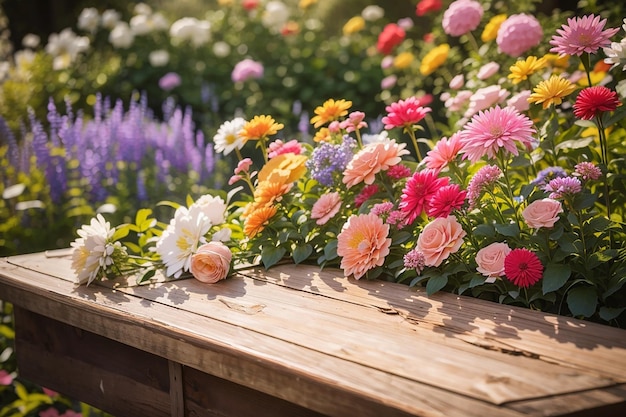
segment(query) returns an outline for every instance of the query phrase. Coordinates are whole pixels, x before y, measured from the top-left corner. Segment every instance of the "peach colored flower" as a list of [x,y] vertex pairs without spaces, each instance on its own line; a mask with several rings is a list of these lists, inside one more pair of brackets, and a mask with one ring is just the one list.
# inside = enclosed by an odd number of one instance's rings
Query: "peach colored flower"
[[266,181],[278,182],[273,178],[276,170],[277,171],[285,170],[287,174],[285,178],[285,183],[290,183],[295,181],[301,177],[306,171],[305,163],[308,158],[304,155],[298,155],[291,153],[285,153],[277,156],[269,160],[258,173],[258,178],[259,182]]
[[362,182],[369,185],[374,182],[376,174],[381,171],[385,171],[401,162],[403,155],[409,154],[409,151],[405,150],[406,144],[404,143],[399,144],[392,140],[384,140],[384,141],[372,143],[367,145],[353,157],[346,168],[343,174],[343,182],[349,188]]
[[227,277],[230,271],[230,267],[232,254],[229,248],[221,242],[215,241],[211,241],[199,247],[196,253],[192,255],[190,270],[195,278],[200,281],[206,283],[215,283]]
[[254,200],[259,206],[268,206],[281,201],[283,195],[287,194],[292,189],[292,183],[263,181],[259,183],[254,192]]
[[383,223],[382,219],[374,214],[370,214],[352,215],[344,225],[341,232],[337,237],[338,244],[337,249],[337,254],[342,257],[340,266],[344,271],[344,276],[349,276],[353,275],[355,279],[359,279],[363,276],[371,269],[377,266],[382,266],[385,258],[390,253],[391,238],[387,237],[389,233],[389,225]]
[[435,145],[432,150],[428,151],[426,156],[423,161],[429,169],[441,170],[451,162],[454,161],[463,147],[460,140],[460,135],[458,131],[448,139],[444,137],[439,140]]
[[311,218],[317,219],[316,223],[319,225],[323,225],[328,222],[331,218],[337,214],[341,206],[341,198],[338,192],[331,192],[333,193],[324,194],[316,201],[311,210]]
[[476,255],[477,271],[489,278],[486,282],[494,282],[496,277],[504,275],[504,260],[511,251],[511,248],[505,243],[495,242],[479,250]]
[[458,251],[466,234],[461,225],[454,216],[437,218],[425,226],[418,238],[416,247],[424,254],[426,266],[432,266],[436,267],[440,266],[443,261],[448,258],[450,254]]
[[532,228],[538,229],[542,227],[551,228],[559,219],[559,214],[564,211],[560,202],[556,200],[548,198],[543,199],[534,201],[527,206],[522,212],[522,215],[527,225]]

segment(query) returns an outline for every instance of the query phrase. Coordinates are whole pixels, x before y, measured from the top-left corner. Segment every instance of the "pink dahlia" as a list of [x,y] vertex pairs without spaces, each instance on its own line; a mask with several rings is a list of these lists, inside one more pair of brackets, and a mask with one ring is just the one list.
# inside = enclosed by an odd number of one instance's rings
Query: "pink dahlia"
[[467,195],[467,191],[461,190],[459,184],[449,184],[438,189],[429,201],[429,207],[427,212],[428,216],[436,218],[449,216],[452,212],[452,211],[460,209],[464,203]]
[[558,177],[551,180],[542,188],[544,192],[549,192],[549,198],[554,199],[561,199],[569,195],[574,195],[582,191],[582,186],[581,182],[578,178],[574,177]]
[[585,53],[595,54],[599,48],[610,45],[610,38],[618,32],[620,28],[611,28],[603,30],[607,20],[592,14],[588,16],[568,18],[567,25],[562,25],[561,29],[557,29],[558,35],[554,35],[549,43],[554,46],[549,51],[563,55],[575,55],[579,56]]
[[268,157],[270,159],[282,154],[291,153],[297,155],[302,154],[302,147],[301,143],[294,139],[287,142],[278,139],[268,145]]
[[399,206],[400,210],[408,214],[406,220],[407,224],[411,224],[419,216],[424,212],[428,212],[430,205],[430,200],[440,188],[449,184],[449,177],[438,178],[438,170],[425,169],[415,173],[406,183],[401,196],[401,200]]
[[444,13],[442,23],[445,33],[454,36],[461,36],[477,28],[482,18],[484,10],[479,2],[472,0],[457,0],[452,3]]
[[604,86],[591,86],[583,89],[578,95],[573,107],[575,116],[584,120],[591,120],[605,112],[610,111],[614,111],[621,103],[616,92]]
[[322,225],[326,223],[339,212],[342,201],[341,196],[336,192],[332,192],[330,193],[324,194],[316,201],[311,210],[311,218],[316,220],[317,225]]
[[522,13],[509,16],[502,24],[497,32],[496,42],[502,52],[512,57],[518,57],[532,48],[536,46],[541,42],[543,35],[543,31],[539,22],[534,16]]
[[428,151],[426,156],[423,161],[425,163],[427,168],[431,169],[440,170],[450,163],[455,160],[462,148],[462,145],[460,139],[460,134],[457,132],[448,139],[444,137],[437,142],[432,150]]
[[405,100],[399,100],[386,107],[387,115],[381,119],[387,130],[397,127],[410,127],[416,124],[424,118],[431,108],[427,107],[423,107],[423,102],[418,98],[413,96]]
[[377,184],[371,184],[365,186],[358,195],[354,198],[355,205],[357,208],[362,205],[379,191],[379,188]]
[[519,287],[525,288],[529,287],[537,282],[542,278],[544,268],[537,255],[533,252],[524,248],[513,249],[513,250],[507,254],[504,260],[504,271],[507,278],[514,284]]
[[392,140],[379,141],[367,145],[354,156],[345,169],[343,175],[343,182],[349,188],[362,182],[368,185],[373,183],[378,172],[387,170],[391,167],[398,164],[402,161],[402,156],[410,153],[405,149],[406,143],[399,144]]
[[531,120],[526,116],[519,113],[512,107],[501,108],[497,106],[473,116],[471,121],[466,124],[461,134],[462,151],[471,162],[478,162],[484,155],[493,160],[501,149],[518,156],[517,142],[529,147],[535,140],[532,136],[536,131]]
[[341,232],[337,237],[337,254],[342,257],[340,266],[344,271],[345,276],[353,275],[355,279],[359,279],[363,276],[371,269],[377,266],[382,266],[386,257],[390,252],[391,238],[387,238],[389,231],[389,225],[384,224],[381,218],[375,215],[371,214],[352,215],[344,225]]

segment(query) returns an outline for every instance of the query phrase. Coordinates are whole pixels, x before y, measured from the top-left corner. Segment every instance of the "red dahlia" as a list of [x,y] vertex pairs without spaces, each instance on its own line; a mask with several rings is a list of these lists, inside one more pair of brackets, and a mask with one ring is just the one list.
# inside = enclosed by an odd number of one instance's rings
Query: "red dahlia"
[[616,92],[604,86],[592,86],[584,89],[580,92],[573,107],[575,116],[584,120],[591,120],[603,112],[614,111],[621,103]]
[[536,254],[528,249],[522,248],[514,249],[505,257],[504,266],[505,275],[511,282],[519,287],[526,288],[531,286],[537,282],[542,278],[544,268]]

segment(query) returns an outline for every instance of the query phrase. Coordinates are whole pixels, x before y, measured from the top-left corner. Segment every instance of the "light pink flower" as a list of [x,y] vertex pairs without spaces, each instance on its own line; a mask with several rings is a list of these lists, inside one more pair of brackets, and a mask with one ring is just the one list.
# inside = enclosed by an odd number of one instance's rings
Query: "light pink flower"
[[311,218],[316,219],[316,223],[319,225],[324,225],[333,217],[338,213],[342,202],[341,197],[338,192],[332,192],[330,193],[322,194],[318,200],[314,204],[311,210]]
[[421,121],[432,109],[428,107],[423,107],[423,103],[419,98],[412,96],[405,100],[399,100],[386,107],[387,115],[381,119],[387,130],[397,127],[404,127],[409,128]]
[[243,82],[250,79],[258,79],[263,77],[264,73],[264,68],[262,63],[246,58],[236,64],[231,74],[231,78],[233,82]]
[[572,175],[580,176],[584,180],[595,180],[599,179],[602,175],[601,169],[594,164],[590,162],[582,162],[575,165],[575,173]]
[[477,78],[481,80],[484,80],[488,78],[497,73],[500,68],[499,64],[495,62],[489,62],[481,67],[478,72],[477,74]]
[[424,254],[425,265],[437,267],[453,253],[457,252],[461,246],[466,233],[453,215],[447,217],[441,217],[434,220],[425,226],[418,238],[416,248]]
[[359,151],[348,164],[343,174],[343,182],[349,188],[362,182],[368,185],[373,183],[378,172],[387,170],[391,167],[398,164],[402,161],[402,156],[410,153],[405,149],[406,143],[399,144],[392,140],[387,139],[382,141],[369,144]]
[[413,249],[403,256],[404,268],[413,269],[419,274],[422,272],[425,266],[425,258],[423,253],[417,249]]
[[232,256],[230,249],[224,244],[218,241],[211,241],[199,247],[195,254],[191,256],[191,265],[190,270],[193,276],[198,280],[205,283],[215,283],[227,277],[230,271],[230,267]]
[[251,166],[253,162],[251,158],[245,158],[240,161],[234,171],[234,174],[239,174],[242,172],[248,172],[250,167]]
[[396,84],[398,79],[397,76],[392,74],[383,78],[381,81],[381,89],[383,90],[387,90],[393,88]]
[[539,22],[534,16],[522,13],[509,16],[502,24],[498,30],[496,42],[502,52],[512,57],[518,57],[532,48],[536,46],[541,42],[543,35],[543,31]]
[[446,100],[445,101],[445,107],[450,111],[456,112],[462,109],[465,104],[469,101],[473,94],[473,92],[469,90],[462,90],[457,93],[457,95]]
[[504,260],[511,251],[511,248],[505,243],[495,242],[479,250],[476,255],[477,271],[487,277],[494,279],[485,281],[488,282],[495,282],[495,277],[504,276]]
[[462,74],[458,74],[454,77],[453,77],[449,84],[449,87],[454,90],[457,90],[463,87],[464,83],[464,75]]
[[0,385],[7,386],[11,385],[13,381],[13,376],[6,371],[7,370],[0,369]]
[[159,79],[159,87],[165,91],[169,91],[181,85],[182,81],[181,76],[174,72],[168,72]]
[[470,103],[468,108],[464,115],[464,116],[469,118],[478,112],[503,102],[510,93],[508,90],[504,89],[499,85],[490,86],[478,89],[469,99]]
[[559,219],[559,214],[564,211],[560,202],[549,198],[539,200],[536,200],[529,204],[522,212],[522,216],[527,225],[533,229],[546,228],[552,228]]
[[439,140],[435,145],[432,150],[428,151],[426,156],[423,161],[426,165],[427,168],[439,171],[455,160],[462,148],[462,144],[460,140],[460,135],[458,131],[448,139],[444,137]]
[[363,276],[371,269],[377,266],[382,266],[386,257],[389,253],[392,239],[387,237],[389,233],[389,225],[383,223],[383,222],[376,214],[368,213],[370,214],[352,215],[344,225],[341,232],[337,237],[337,254],[342,258],[340,266],[344,271],[345,276],[349,276],[353,275],[355,279],[359,279]]
[[501,108],[497,106],[474,116],[470,122],[466,124],[460,134],[463,147],[462,151],[470,161],[476,162],[485,156],[493,160],[501,149],[514,155],[519,155],[517,147],[518,143],[528,147],[535,141],[532,136],[536,131],[531,120],[526,116],[519,113],[513,108],[509,107]]
[[543,187],[543,190],[550,193],[549,198],[555,199],[559,199],[563,198],[568,195],[573,195],[578,193],[581,191],[582,187],[581,183],[579,179],[574,177],[558,177],[560,178],[555,178],[549,181],[549,183]]
[[603,30],[607,20],[592,14],[588,16],[568,18],[567,23],[557,30],[558,35],[554,35],[549,43],[554,46],[549,51],[563,55],[575,55],[579,56],[585,53],[595,54],[599,48],[610,45],[610,38],[618,32],[620,28],[611,28]]
[[293,154],[298,155],[302,153],[302,147],[301,143],[294,139],[287,142],[278,139],[268,145],[268,158],[271,159],[279,155],[289,153]]
[[471,179],[467,188],[468,193],[467,197],[470,210],[475,208],[483,192],[494,184],[502,174],[500,168],[494,165],[486,165],[481,167]]
[[454,36],[461,36],[477,28],[482,18],[484,11],[480,3],[473,0],[457,0],[452,3],[444,13],[442,23],[443,28],[445,33]]
[[507,106],[515,108],[518,112],[522,113],[526,111],[530,108],[530,104],[528,100],[531,94],[531,90],[523,90],[516,94],[512,97],[506,102]]
[[350,133],[368,126],[367,123],[363,121],[365,117],[365,113],[358,111],[354,111],[349,114],[348,118],[340,122],[340,128],[345,130]]

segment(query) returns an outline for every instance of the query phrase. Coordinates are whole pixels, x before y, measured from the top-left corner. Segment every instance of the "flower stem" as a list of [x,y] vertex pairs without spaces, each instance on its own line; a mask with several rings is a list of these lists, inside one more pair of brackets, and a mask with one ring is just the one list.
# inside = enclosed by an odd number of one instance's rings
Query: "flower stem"
[[406,130],[409,135],[411,139],[416,152],[417,158],[418,163],[422,161],[422,156],[420,151],[415,133],[415,131],[412,127],[408,127],[404,129]]

